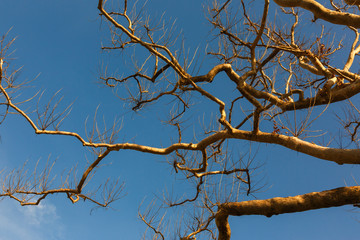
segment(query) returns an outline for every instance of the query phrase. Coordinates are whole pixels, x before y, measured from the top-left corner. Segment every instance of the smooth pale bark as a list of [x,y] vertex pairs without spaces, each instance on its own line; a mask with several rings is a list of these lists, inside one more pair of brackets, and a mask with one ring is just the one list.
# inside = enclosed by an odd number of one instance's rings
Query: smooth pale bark
[[259,132],[255,135],[251,134],[248,132],[239,130],[235,130],[233,135],[238,138],[268,143],[281,145],[287,148],[321,159],[335,162],[339,164],[360,164],[360,149],[344,149],[324,147],[319,145],[302,140],[296,137],[292,137],[284,135],[268,133]]
[[[331,10],[325,7],[316,1],[314,0],[274,0],[275,3],[282,7],[300,7],[309,11],[313,13],[316,19],[319,18],[331,23],[336,24],[350,26],[357,28],[360,28],[360,16],[358,15],[345,12],[339,12]],[[348,2],[354,2],[356,1],[348,0]]]
[[245,131],[236,129],[232,129],[232,133],[225,130],[215,133],[197,143],[177,143],[165,148],[157,148],[135,144],[130,143],[118,144],[111,146],[117,150],[124,149],[129,149],[161,155],[166,155],[178,149],[197,150],[202,150],[213,143],[225,139],[235,139],[248,140],[258,142],[281,145],[285,147],[317,158],[334,162],[340,164],[360,164],[360,149],[344,149],[324,147],[319,145],[302,140],[296,137],[292,137],[284,135],[261,132],[255,134],[251,131]]
[[314,97],[305,99],[301,101],[293,102],[286,103],[280,106],[281,109],[285,111],[304,109],[315,106],[321,105],[325,105],[349,99],[354,96],[360,92],[360,80],[358,80],[354,82],[343,87],[344,88],[339,88],[331,89],[328,94],[324,95],[325,96],[318,95]]
[[20,114],[23,115],[34,129],[37,134],[48,134],[65,135],[74,137],[81,141],[84,146],[99,147],[104,147],[111,151],[114,150],[128,149],[155,154],[165,155],[169,154],[178,149],[191,150],[203,150],[211,144],[221,140],[230,138],[282,145],[290,149],[321,159],[335,162],[339,164],[360,164],[360,149],[340,149],[320,146],[300,139],[299,138],[278,134],[267,133],[259,131],[255,134],[251,131],[245,131],[232,128],[230,130],[232,131],[225,130],[215,133],[205,138],[196,144],[192,143],[177,143],[165,148],[159,148],[136,144],[130,143],[109,144],[107,143],[93,143],[87,142],[76,133],[61,131],[42,130],[38,129],[31,119],[21,110],[13,104],[3,87],[0,84],[0,91],[4,93],[9,105]]
[[[345,100],[350,98],[354,96],[360,92],[360,82],[359,75],[346,71],[341,70],[337,70],[338,72],[347,77],[354,80],[352,83],[345,85],[340,88],[327,89],[326,94],[319,94],[313,97],[304,99],[299,99],[299,101],[293,102],[287,102],[277,96],[270,93],[258,90],[246,83],[245,80],[251,73],[241,76],[236,73],[232,68],[231,64],[219,64],[209,71],[206,75],[197,76],[190,78],[193,82],[212,82],[216,75],[221,72],[224,71],[231,80],[232,81],[237,84],[237,89],[243,89],[254,97],[258,99],[264,99],[269,101],[280,108],[284,111],[291,111],[308,108],[320,105],[324,105]],[[186,79],[182,79],[180,82],[185,85],[189,84]]]
[[290,197],[279,197],[263,200],[256,200],[240,202],[233,202],[221,204],[220,203],[216,217],[216,222],[219,232],[218,240],[229,240],[231,235],[230,227],[228,221],[228,216],[257,215],[261,215],[269,217],[280,214],[299,212],[318,209],[341,206],[360,203],[360,186],[354,186],[352,187],[344,187],[320,192],[316,192]]
[[109,144],[107,143],[91,143],[87,142],[76,133],[62,131],[40,130],[25,113],[12,103],[6,92],[0,84],[0,91],[4,93],[9,105],[15,110],[25,117],[37,134],[52,134],[72,136],[81,141],[84,146],[99,147],[104,147],[111,151],[114,150],[128,149],[155,154],[165,155],[169,154],[178,149],[191,150],[203,150],[211,144],[221,140],[230,138],[282,145],[290,149],[321,159],[335,162],[339,164],[360,164],[360,149],[339,149],[320,146],[297,138],[279,134],[266,133],[258,131],[255,135],[252,131],[245,131],[232,128],[230,130],[232,131],[225,130],[215,133],[205,138],[196,144],[192,143],[177,143],[165,148],[159,148],[136,144],[130,143]]

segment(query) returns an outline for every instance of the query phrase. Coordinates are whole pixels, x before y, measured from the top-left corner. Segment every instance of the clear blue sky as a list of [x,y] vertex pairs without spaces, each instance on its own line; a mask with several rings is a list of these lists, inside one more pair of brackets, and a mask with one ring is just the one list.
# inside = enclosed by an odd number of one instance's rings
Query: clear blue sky
[[[97,8],[97,0],[56,1],[0,0],[0,33],[3,34],[11,28],[10,37],[17,36],[13,64],[24,67],[19,79],[30,80],[41,74],[19,98],[24,98],[40,90],[45,90],[43,102],[61,88],[64,104],[74,102],[72,112],[62,126],[63,130],[75,131],[84,135],[84,123],[87,116],[91,119],[99,105],[98,114],[111,124],[114,118],[123,119],[123,128],[119,141],[127,141],[133,139],[138,143],[159,146],[167,146],[174,131],[162,127],[158,120],[162,115],[160,107],[153,106],[139,114],[132,113],[111,91],[98,83],[99,67],[104,63],[114,66],[121,54],[107,55],[102,53],[100,49],[101,43],[110,37],[107,31],[108,24],[100,19]],[[81,239],[140,239],[146,226],[137,218],[138,207],[144,199],[148,202],[157,194],[161,195],[163,189],[174,189],[178,194],[191,188],[185,184],[173,183],[175,178],[164,157],[127,151],[112,153],[98,172],[96,179],[103,180],[108,176],[119,177],[126,185],[124,197],[112,205],[114,209],[90,211],[93,205],[81,202],[72,205],[65,196],[51,196],[39,207],[21,207],[14,202],[6,199],[0,202],[0,240]],[[282,196],[289,196],[334,188],[346,185],[356,185],[355,180],[359,180],[359,167],[351,166],[340,166],[296,153],[277,146],[262,145],[255,158],[261,167],[256,173],[266,187],[255,196],[260,199]],[[262,216],[230,217],[230,223],[234,239],[358,239],[360,215],[350,206],[277,216],[267,218]],[[58,159],[56,165],[60,176],[62,169],[68,169],[77,163],[79,172],[85,167],[87,156],[91,161],[91,156],[75,139],[53,136],[35,136],[30,126],[20,116],[12,115],[0,127],[0,168],[10,170],[19,166],[27,160],[30,167],[39,159],[44,162],[50,156],[51,160]],[[199,46],[202,55],[204,51],[204,45],[211,29],[204,16],[202,1],[148,0],[148,11],[154,16],[161,16],[165,10],[165,17],[176,19],[177,29],[183,29],[185,44],[192,50]],[[210,61],[204,61],[202,74],[211,68]],[[129,73],[127,66],[119,65],[118,72]],[[199,123],[198,115],[193,114],[194,122]],[[189,132],[193,132],[193,126],[189,125]],[[329,115],[333,122],[335,116]]]

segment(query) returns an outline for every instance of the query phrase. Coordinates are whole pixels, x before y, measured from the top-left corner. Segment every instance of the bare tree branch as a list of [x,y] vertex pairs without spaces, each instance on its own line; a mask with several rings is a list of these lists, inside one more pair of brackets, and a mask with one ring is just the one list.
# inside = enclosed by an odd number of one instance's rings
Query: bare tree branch
[[281,198],[281,197],[263,200],[255,200],[220,204],[216,216],[216,222],[219,232],[218,240],[230,240],[231,232],[228,222],[228,216],[257,215],[263,215],[269,217],[280,214],[299,212],[317,209],[342,206],[351,204],[353,205],[359,203],[360,191],[360,187],[356,186],[351,187],[346,187],[338,188],[321,192],[316,192],[290,197]]

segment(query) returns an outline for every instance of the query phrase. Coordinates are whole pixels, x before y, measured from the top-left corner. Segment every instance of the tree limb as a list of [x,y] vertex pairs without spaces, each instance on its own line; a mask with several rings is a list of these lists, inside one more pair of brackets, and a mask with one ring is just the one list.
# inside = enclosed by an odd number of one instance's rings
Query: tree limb
[[315,19],[319,18],[331,23],[336,24],[350,26],[357,28],[360,28],[360,16],[355,14],[340,12],[328,9],[321,4],[314,0],[274,0],[275,3],[282,7],[300,7],[307,10],[313,12]]
[[231,232],[228,221],[228,216],[259,215],[270,217],[274,215],[289,213],[300,212],[311,210],[333,207],[337,207],[352,204],[358,204],[360,201],[360,186],[354,186],[352,187],[343,187],[320,192],[315,192],[289,197],[279,197],[263,200],[253,200],[241,202],[232,202],[220,204],[218,207],[218,211],[216,215],[216,222],[219,232],[218,240],[230,240]]

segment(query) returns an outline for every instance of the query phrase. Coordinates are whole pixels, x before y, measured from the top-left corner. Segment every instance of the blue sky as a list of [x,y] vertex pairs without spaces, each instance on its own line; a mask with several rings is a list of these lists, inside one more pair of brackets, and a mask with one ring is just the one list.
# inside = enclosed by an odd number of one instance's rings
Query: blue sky
[[[92,119],[97,108],[101,121],[103,116],[110,125],[115,117],[123,122],[123,127],[119,141],[127,141],[132,138],[138,143],[160,146],[167,146],[174,131],[164,127],[158,120],[167,112],[157,106],[152,106],[141,113],[133,113],[108,89],[98,83],[100,65],[108,64],[125,74],[131,70],[125,65],[115,65],[123,56],[119,54],[108,55],[101,52],[100,45],[109,39],[107,23],[99,18],[96,0],[56,1],[43,1],[14,0],[1,2],[0,34],[4,34],[11,28],[10,37],[17,36],[13,64],[24,67],[19,79],[30,80],[41,74],[22,94],[20,98],[32,95],[39,90],[45,90],[43,102],[60,89],[64,99],[64,105],[74,102],[71,114],[62,126],[62,129],[85,134],[84,123],[86,118]],[[138,207],[144,199],[149,202],[156,194],[161,195],[163,189],[173,189],[179,194],[191,188],[187,184],[172,181],[176,178],[164,157],[125,151],[112,153],[98,172],[96,179],[103,180],[109,176],[118,177],[126,184],[124,197],[112,205],[113,209],[90,211],[94,205],[87,203],[72,204],[63,196],[50,196],[42,205],[35,207],[21,207],[14,202],[7,199],[0,202],[0,240],[37,239],[139,239],[145,229],[144,225],[137,217]],[[266,187],[255,196],[260,199],[282,196],[289,196],[339,187],[346,185],[355,185],[358,178],[359,168],[355,166],[339,166],[276,146],[262,145],[255,158],[260,167],[257,171],[257,177]],[[357,239],[359,226],[360,216],[350,205],[345,207],[299,213],[268,218],[261,216],[229,217],[234,240],[240,238],[248,239]],[[10,170],[19,167],[27,160],[30,169],[39,158],[43,163],[49,158],[53,160],[57,159],[56,166],[58,177],[63,169],[68,169],[77,164],[79,172],[86,164],[86,158],[92,158],[77,140],[66,137],[35,136],[29,125],[17,115],[11,115],[0,127],[0,169]],[[183,31],[185,43],[192,51],[199,46],[202,55],[211,28],[205,19],[202,1],[148,0],[148,9],[154,17],[161,16],[165,10],[165,18],[177,19],[177,28]],[[214,60],[204,62],[202,70],[203,73],[210,69]],[[200,116],[194,113],[188,117],[198,124]],[[189,124],[188,130],[190,138],[195,127]],[[248,150],[246,146],[239,148],[239,152]],[[331,122],[336,121],[335,116],[329,115]],[[223,96],[227,86],[223,86]],[[159,136],[159,131],[165,134]]]

